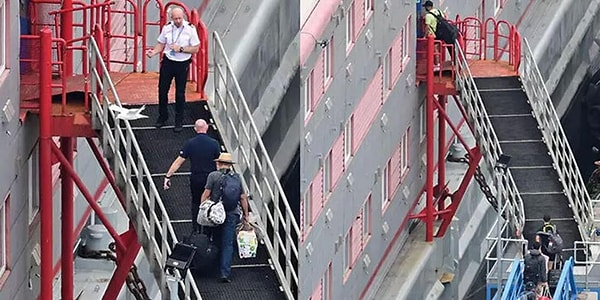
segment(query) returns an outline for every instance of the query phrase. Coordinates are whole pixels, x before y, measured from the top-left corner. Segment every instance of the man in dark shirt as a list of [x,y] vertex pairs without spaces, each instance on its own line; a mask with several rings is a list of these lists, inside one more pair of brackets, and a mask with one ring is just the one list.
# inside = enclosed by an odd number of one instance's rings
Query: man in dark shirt
[[196,221],[197,215],[199,210],[200,200],[205,187],[208,174],[216,170],[215,160],[220,156],[220,144],[215,140],[207,135],[208,125],[204,119],[199,119],[195,121],[194,129],[199,135],[188,140],[185,144],[179,155],[171,165],[165,176],[163,187],[166,190],[170,188],[170,177],[179,169],[186,159],[191,159],[190,176],[191,202],[191,217],[194,231],[199,231],[199,225]]
[[[230,153],[223,152],[216,161],[218,170],[210,173],[208,177],[204,191],[201,198],[202,203],[208,199],[216,202],[222,200],[226,211],[226,217],[224,223],[218,227],[214,227],[213,236],[221,250],[219,264],[220,282],[227,283],[231,282],[230,276],[231,274],[231,262],[233,251],[233,245],[236,233],[236,227],[240,220],[240,207],[244,223],[247,224],[249,213],[249,207],[247,195],[243,188],[240,175],[234,172],[233,167],[234,162]],[[227,184],[227,188],[231,184],[237,184],[237,192],[234,197],[226,198],[226,188],[221,178],[229,175],[234,176],[238,180],[230,180]],[[230,205],[228,210],[228,204]]]
[[542,291],[547,285],[547,276],[546,259],[541,252],[540,249],[541,246],[539,242],[534,241],[531,248],[524,258],[523,282],[526,287],[530,289],[536,288],[535,289],[539,297]]

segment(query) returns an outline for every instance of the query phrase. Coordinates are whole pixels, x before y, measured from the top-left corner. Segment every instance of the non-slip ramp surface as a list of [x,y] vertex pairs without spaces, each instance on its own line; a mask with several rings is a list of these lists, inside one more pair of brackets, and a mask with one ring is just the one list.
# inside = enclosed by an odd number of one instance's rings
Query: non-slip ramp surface
[[[524,237],[530,241],[534,239],[536,232],[542,227],[544,215],[549,215],[553,220],[564,241],[564,249],[573,248],[574,241],[580,241],[581,237],[567,198],[563,193],[563,188],[557,172],[553,168],[546,144],[542,140],[542,134],[534,117],[525,92],[521,90],[521,83],[518,77],[498,77],[494,78],[476,78],[475,81],[504,153],[512,156],[510,171],[523,200],[526,222],[523,231]],[[572,251],[564,251],[562,256],[566,258],[572,256]]]
[[[147,165],[152,174],[156,174],[153,179],[174,228],[178,240],[182,240],[189,236],[192,227],[191,218],[189,177],[185,172],[189,172],[189,162],[184,163],[177,173],[184,173],[180,175],[174,175],[171,180],[171,188],[166,191],[162,189],[164,176],[173,160],[177,157],[186,140],[195,135],[192,125],[196,119],[203,118],[211,123],[212,118],[205,102],[187,102],[187,109],[183,124],[185,129],[179,133],[173,132],[172,127],[157,129],[152,127],[157,117],[158,107],[154,105],[148,105],[144,113],[150,118],[131,122],[138,143],[142,151]],[[246,299],[285,299],[284,295],[280,290],[280,285],[274,271],[269,264],[269,256],[265,246],[261,244],[258,248],[257,258],[240,260],[237,254],[237,249],[234,249],[234,257],[232,263],[232,283],[219,283],[216,269],[210,270],[194,271],[193,274],[203,299],[225,299],[229,300]],[[212,126],[208,134],[220,141],[219,133]],[[170,105],[170,126],[173,121],[173,104]],[[149,213],[150,208],[144,208]]]

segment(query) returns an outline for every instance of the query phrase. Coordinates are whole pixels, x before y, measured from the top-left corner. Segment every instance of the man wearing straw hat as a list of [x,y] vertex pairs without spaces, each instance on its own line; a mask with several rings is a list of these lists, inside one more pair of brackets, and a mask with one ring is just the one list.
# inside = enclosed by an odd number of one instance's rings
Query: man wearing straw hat
[[234,162],[230,153],[224,152],[216,159],[215,159],[217,170],[210,173],[208,176],[205,188],[201,198],[201,203],[210,198],[214,202],[222,201],[226,212],[226,218],[224,222],[221,226],[215,228],[213,232],[213,240],[221,249],[219,265],[220,277],[220,282],[227,283],[231,282],[231,263],[233,252],[233,242],[235,237],[236,227],[240,219],[240,205],[242,209],[244,222],[248,221],[248,202],[246,193],[244,192],[240,176],[232,169]]

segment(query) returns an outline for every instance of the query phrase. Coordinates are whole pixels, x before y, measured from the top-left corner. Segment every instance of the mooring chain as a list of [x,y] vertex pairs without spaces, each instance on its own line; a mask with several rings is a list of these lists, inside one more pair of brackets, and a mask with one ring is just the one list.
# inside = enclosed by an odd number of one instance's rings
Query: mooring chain
[[[126,280],[126,284],[128,289],[134,296],[136,300],[151,300],[147,293],[147,290],[137,271],[137,268],[135,264],[133,264],[130,269],[127,276]],[[108,245],[110,250],[98,250],[88,251],[85,246],[80,247],[78,251],[79,256],[84,258],[108,260],[117,263],[117,259],[115,251],[115,247],[114,242]]]
[[[480,189],[487,199],[492,206],[497,210],[497,202],[496,198],[487,182],[485,176],[481,170],[481,169],[478,165],[475,170],[474,179],[479,184]],[[470,162],[469,155],[465,153],[465,156],[460,158],[452,158],[448,160],[452,162],[457,162],[469,164]]]

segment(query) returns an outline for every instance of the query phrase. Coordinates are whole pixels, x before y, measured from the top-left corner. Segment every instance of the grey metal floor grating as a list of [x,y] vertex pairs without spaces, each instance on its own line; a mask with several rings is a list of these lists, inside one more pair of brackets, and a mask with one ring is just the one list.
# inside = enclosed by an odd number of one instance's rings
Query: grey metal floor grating
[[[204,274],[195,274],[195,278],[203,299],[286,299],[280,288],[279,283],[275,273],[268,265],[269,256],[265,246],[261,244],[258,248],[257,258],[240,260],[237,256],[237,249],[234,250],[233,266],[246,265],[242,267],[234,267],[232,274],[232,283],[218,283],[216,274],[212,271]],[[177,156],[185,141],[194,135],[192,128],[186,128],[180,133],[175,133],[169,128],[158,129],[150,128],[139,128],[152,126],[156,119],[157,105],[148,105],[145,112],[151,118],[133,121],[132,124],[135,135],[151,173],[165,173],[172,162]],[[164,176],[155,176],[153,180],[163,201],[166,210],[171,220],[178,239],[182,240],[191,233],[191,227],[189,178],[185,174],[172,177],[170,190],[165,191],[162,187]],[[211,123],[212,118],[204,102],[193,102],[187,104],[188,112],[185,117],[184,125],[192,125],[195,119],[202,117]],[[220,140],[218,132],[211,128],[208,134]],[[189,163],[186,162],[179,172],[189,171]],[[146,212],[152,208],[145,208]]]
[[[543,223],[542,218],[546,214],[552,217],[564,241],[564,249],[573,248],[573,242],[581,240],[580,234],[567,198],[563,193],[563,189],[557,173],[552,167],[552,160],[549,155],[547,147],[542,141],[542,135],[537,123],[531,114],[531,108],[523,91],[508,90],[504,91],[499,89],[512,89],[522,87],[518,77],[476,78],[476,83],[479,89],[496,89],[498,90],[481,93],[482,99],[489,114],[502,116],[490,117],[496,133],[499,139],[503,152],[513,157],[510,170],[524,203],[526,222],[523,233],[525,238],[531,241]],[[572,257],[572,252],[564,252],[563,257]]]

